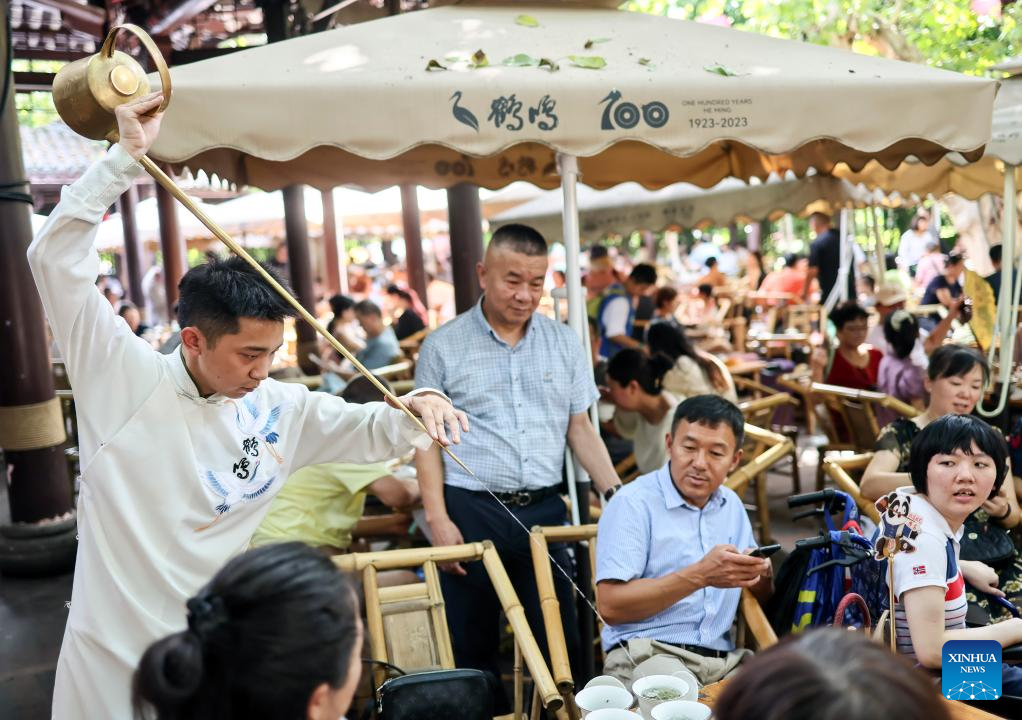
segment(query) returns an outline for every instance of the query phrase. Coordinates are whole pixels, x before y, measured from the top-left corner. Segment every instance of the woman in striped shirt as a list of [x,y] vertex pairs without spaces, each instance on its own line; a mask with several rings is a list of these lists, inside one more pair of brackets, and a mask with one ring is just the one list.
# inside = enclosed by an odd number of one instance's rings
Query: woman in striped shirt
[[[1001,434],[975,416],[947,415],[928,424],[913,441],[910,470],[913,487],[901,488],[878,501],[878,508],[898,508],[897,515],[906,520],[911,532],[901,532],[900,536],[907,539],[907,547],[893,557],[896,632],[899,651],[914,657],[924,668],[941,669],[943,644],[950,640],[995,640],[1005,647],[1022,643],[1022,619],[1011,619],[993,626],[965,628],[966,601],[963,580],[959,567],[959,545],[965,519],[987,499],[994,496],[1008,475],[1008,448]],[[1022,695],[1022,668],[1005,665],[1003,669],[1003,694]]]

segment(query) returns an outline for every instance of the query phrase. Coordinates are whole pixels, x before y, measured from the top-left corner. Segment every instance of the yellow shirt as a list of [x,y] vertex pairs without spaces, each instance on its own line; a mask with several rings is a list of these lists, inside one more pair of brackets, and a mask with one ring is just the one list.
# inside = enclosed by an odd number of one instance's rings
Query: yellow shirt
[[292,474],[274,499],[265,518],[250,541],[253,546],[286,541],[300,541],[315,546],[349,547],[351,540],[351,532],[363,513],[366,489],[375,480],[390,474],[386,463],[366,464],[339,464],[309,465]]

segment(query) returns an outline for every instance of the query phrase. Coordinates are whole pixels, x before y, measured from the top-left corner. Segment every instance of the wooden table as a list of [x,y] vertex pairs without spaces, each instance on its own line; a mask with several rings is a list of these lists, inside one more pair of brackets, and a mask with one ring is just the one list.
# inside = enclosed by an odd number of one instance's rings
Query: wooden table
[[[999,720],[999,716],[993,715],[975,707],[960,702],[943,699],[941,700],[946,703],[950,716],[954,720]],[[730,680],[725,680],[702,687],[699,693],[699,701],[704,704],[713,707],[724,688]],[[878,712],[878,717],[882,714]]]
[[756,383],[760,382],[760,372],[770,364],[762,360],[752,360],[750,361],[742,361],[732,364],[725,362],[727,368],[732,376],[750,376]]

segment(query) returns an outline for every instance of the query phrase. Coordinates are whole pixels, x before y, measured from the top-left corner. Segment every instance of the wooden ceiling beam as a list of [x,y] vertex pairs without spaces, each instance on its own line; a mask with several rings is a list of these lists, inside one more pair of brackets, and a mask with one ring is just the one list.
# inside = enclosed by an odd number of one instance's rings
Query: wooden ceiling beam
[[104,37],[104,25],[106,21],[106,15],[103,9],[89,5],[82,4],[68,0],[34,0],[38,3],[59,11],[64,21],[73,28],[98,38]]
[[160,35],[168,33],[187,22],[195,16],[209,9],[218,0],[184,0],[169,13],[153,25],[149,31],[152,35]]

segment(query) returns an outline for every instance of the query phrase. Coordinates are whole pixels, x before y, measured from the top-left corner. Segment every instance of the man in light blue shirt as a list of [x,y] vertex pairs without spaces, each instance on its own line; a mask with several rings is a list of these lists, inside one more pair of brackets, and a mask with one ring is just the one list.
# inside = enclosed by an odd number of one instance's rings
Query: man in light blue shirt
[[722,483],[740,461],[744,429],[743,415],[733,403],[715,395],[701,395],[684,400],[676,409],[670,434],[666,438],[670,460],[663,468],[640,477],[622,489],[604,511],[599,524],[596,579],[598,608],[606,623],[601,640],[606,654],[605,671],[629,685],[633,675],[667,672],[688,669],[703,684],[719,681],[734,671],[749,651],[735,650],[729,633],[737,612],[741,588],[748,587],[763,601],[772,591],[771,562],[746,554],[756,545],[749,520],[740,498]]
[[365,332],[367,337],[366,343],[362,350],[357,353],[356,357],[367,369],[374,370],[391,364],[402,355],[399,342],[392,328],[384,323],[381,308],[371,301],[365,300],[358,303],[354,307],[355,316]]
[[[619,481],[607,451],[588,417],[588,408],[598,397],[589,358],[577,335],[564,324],[537,313],[548,266],[547,244],[540,234],[525,225],[507,225],[495,231],[478,272],[484,295],[476,306],[431,333],[423,343],[416,367],[416,385],[439,388],[468,413],[472,433],[465,436],[457,454],[476,475],[472,476],[440,452],[417,453],[417,473],[434,546],[493,540],[542,648],[546,643],[526,528],[564,524],[567,512],[560,496],[566,443],[571,447],[601,494],[616,488]],[[499,678],[498,654],[500,606],[481,563],[450,566],[441,578],[456,664],[490,672]],[[572,589],[560,572],[554,571],[555,584],[571,656],[579,647]],[[571,568],[566,547],[553,545],[550,552],[561,567]],[[511,711],[501,692],[495,699],[497,715]]]

